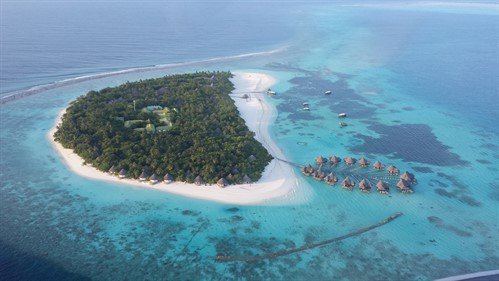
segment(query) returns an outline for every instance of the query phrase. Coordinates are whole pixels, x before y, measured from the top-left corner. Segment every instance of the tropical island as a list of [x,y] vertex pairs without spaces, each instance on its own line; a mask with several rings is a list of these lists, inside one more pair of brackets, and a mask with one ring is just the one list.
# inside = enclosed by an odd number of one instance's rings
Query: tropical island
[[103,89],[99,91],[91,91],[80,97],[68,107],[54,135],[55,141],[60,142],[64,148],[71,149],[90,165],[103,172],[118,173],[123,177],[155,181],[166,176],[171,180],[193,183],[217,183],[221,178],[227,184],[235,184],[258,180],[272,157],[262,145],[254,137],[254,133],[249,130],[229,95],[234,88],[229,79],[233,75],[229,72],[198,72],[198,73],[174,75],[124,84],[117,87]]

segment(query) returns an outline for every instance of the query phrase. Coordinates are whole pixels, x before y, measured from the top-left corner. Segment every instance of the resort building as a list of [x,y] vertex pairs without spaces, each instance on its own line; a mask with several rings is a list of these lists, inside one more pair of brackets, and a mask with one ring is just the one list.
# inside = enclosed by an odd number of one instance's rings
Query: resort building
[[122,168],[119,172],[118,175],[118,177],[122,179],[122,178],[126,178],[127,177],[127,173],[125,169]]
[[345,163],[350,166],[351,165],[355,164],[356,163],[356,159],[353,158],[349,156],[345,158],[344,159]]
[[146,181],[148,177],[146,172],[144,171],[140,174],[139,179],[139,181]]
[[400,179],[396,185],[399,190],[403,193],[411,193],[413,192],[410,186],[409,182],[403,179]]
[[378,181],[376,186],[379,193],[383,194],[387,194],[389,193],[389,189],[388,185],[380,180]]
[[398,175],[400,171],[399,170],[399,169],[392,165],[390,165],[387,169],[387,173],[391,175]]
[[341,162],[341,158],[338,157],[334,155],[329,158],[330,164],[331,165],[335,165]]
[[252,182],[251,178],[247,175],[244,175],[243,178],[243,183],[246,184],[251,184]]
[[359,182],[359,189],[363,192],[370,192],[371,188],[371,184],[367,180],[363,179]]
[[111,174],[116,174],[117,173],[117,169],[114,164],[109,170],[108,172]]
[[360,158],[358,162],[361,167],[365,167],[369,166],[369,162],[363,157],[361,158]]
[[321,165],[325,164],[327,161],[327,159],[322,156],[317,156],[315,160],[316,164],[320,166]]
[[332,185],[336,184],[338,180],[338,179],[333,173],[332,171],[331,173],[327,175],[324,179],[325,180],[327,184]]
[[354,188],[355,182],[349,179],[349,177],[347,177],[342,181],[341,185],[342,185],[344,189],[352,190]]
[[199,176],[199,175],[195,178],[194,183],[199,186],[203,184],[204,184],[204,182],[201,176]]
[[173,176],[171,174],[167,173],[163,178],[163,181],[167,184],[172,183],[174,180]]
[[375,161],[373,165],[374,169],[379,170],[383,170],[384,168],[384,167],[380,161]]
[[217,182],[217,186],[221,188],[223,188],[227,186],[228,184],[227,180],[224,178],[220,178]]
[[149,183],[151,184],[155,184],[159,182],[159,179],[157,175],[155,174],[154,174],[150,177],[149,178]]
[[403,173],[400,177],[400,179],[404,180],[408,182],[414,182],[415,180],[415,179],[414,175],[406,171],[406,172]]

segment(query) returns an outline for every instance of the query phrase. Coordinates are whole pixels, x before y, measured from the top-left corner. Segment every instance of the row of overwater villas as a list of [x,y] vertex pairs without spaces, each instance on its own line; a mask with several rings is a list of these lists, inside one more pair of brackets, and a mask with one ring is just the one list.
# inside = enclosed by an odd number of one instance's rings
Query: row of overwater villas
[[[322,169],[323,165],[327,163],[329,160],[321,156],[317,156],[315,160],[316,164],[320,166],[317,170],[310,165],[301,168],[303,174],[309,176],[313,176],[315,180],[324,181],[330,185],[335,185],[338,181],[338,177],[332,172],[326,175],[326,174]],[[400,175],[400,176],[396,186],[402,193],[412,193],[411,184],[416,183],[415,176],[407,171]],[[376,187],[379,193],[386,194],[390,193],[388,183],[381,180],[378,180]],[[360,190],[364,192],[370,192],[372,186],[368,179],[362,179],[358,184]],[[341,183],[344,189],[351,190],[355,187],[355,181],[351,180],[347,175]],[[386,170],[389,175],[399,175],[400,170],[391,164]],[[341,162],[341,158],[333,155],[329,159],[330,166],[335,166]],[[347,166],[355,165],[357,161],[355,158],[349,157],[345,157],[343,160]],[[360,167],[367,168],[370,163],[363,156],[358,162]],[[384,165],[381,162],[377,161],[373,164],[373,169],[380,171],[385,169]]]
[[[150,177],[144,170],[138,178],[139,182],[147,182],[153,185],[158,183],[162,180],[156,174],[152,174]],[[128,174],[126,170],[122,168],[118,172],[118,170],[114,165],[109,169],[109,173],[116,176],[121,179],[127,178]],[[163,176],[163,182],[167,184],[174,182],[174,177],[168,173]],[[229,183],[226,179],[222,177],[217,182],[217,186],[221,187],[221,188],[225,187],[229,185]],[[198,175],[194,180],[194,184],[200,186],[205,184],[205,183],[202,177]],[[251,178],[247,174],[243,178],[243,184],[251,184],[252,182]]]

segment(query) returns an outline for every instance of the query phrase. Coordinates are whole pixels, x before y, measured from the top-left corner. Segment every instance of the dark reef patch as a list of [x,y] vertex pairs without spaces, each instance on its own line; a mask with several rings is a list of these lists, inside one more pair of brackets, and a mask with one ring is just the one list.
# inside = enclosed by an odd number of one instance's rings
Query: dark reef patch
[[234,207],[226,209],[228,212],[234,213],[240,211],[240,209],[236,207]]
[[417,167],[413,167],[414,170],[420,173],[433,173],[433,170],[431,168],[427,167],[419,166],[415,166]]
[[488,164],[486,165],[491,164],[493,163],[489,161],[484,159],[477,159],[476,162],[483,164]]
[[472,233],[462,230],[452,225],[449,225],[445,223],[442,219],[436,216],[429,216],[427,218],[429,222],[439,228],[447,230],[459,236],[464,237],[469,237],[473,236]]
[[466,165],[469,163],[461,159],[459,155],[452,153],[449,149],[450,147],[443,144],[437,139],[428,125],[422,124],[385,125],[377,123],[374,123],[367,127],[381,136],[377,138],[361,134],[356,134],[355,137],[362,139],[365,143],[351,147],[351,151],[355,153],[367,153],[392,155],[392,158],[397,158],[406,161],[442,166],[455,166]]

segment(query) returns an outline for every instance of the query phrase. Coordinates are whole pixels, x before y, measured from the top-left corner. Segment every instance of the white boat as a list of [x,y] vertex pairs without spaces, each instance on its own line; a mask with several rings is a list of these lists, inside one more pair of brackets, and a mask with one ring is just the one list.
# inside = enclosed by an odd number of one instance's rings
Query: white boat
[[303,110],[308,111],[310,111],[310,108],[307,106],[303,108]]
[[342,113],[338,114],[339,119],[340,118],[344,118],[347,117],[347,114],[345,113]]
[[333,92],[329,90],[324,93],[325,95],[329,95]]

